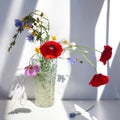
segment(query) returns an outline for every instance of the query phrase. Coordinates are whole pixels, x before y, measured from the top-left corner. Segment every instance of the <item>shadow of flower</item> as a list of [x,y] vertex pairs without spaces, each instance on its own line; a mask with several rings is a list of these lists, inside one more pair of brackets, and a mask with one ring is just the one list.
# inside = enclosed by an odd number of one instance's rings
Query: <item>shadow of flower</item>
[[58,74],[57,77],[58,77],[57,80],[59,82],[63,82],[67,79],[65,78],[68,77],[68,75],[62,75]]
[[9,114],[13,114],[26,113],[30,113],[32,111],[30,109],[26,108],[18,108],[8,113]]

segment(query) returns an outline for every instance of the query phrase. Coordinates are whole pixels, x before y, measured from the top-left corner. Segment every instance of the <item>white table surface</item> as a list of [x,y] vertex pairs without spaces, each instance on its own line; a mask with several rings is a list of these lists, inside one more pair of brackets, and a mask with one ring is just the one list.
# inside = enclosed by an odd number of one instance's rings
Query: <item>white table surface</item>
[[[2,100],[0,100],[0,120],[120,120],[120,100],[105,100],[99,101],[81,100],[67,100],[59,101],[61,100],[56,100],[54,105],[51,107],[47,108],[43,108],[37,107],[34,103],[34,102],[27,100],[22,101],[22,103],[20,103],[20,101]],[[69,118],[69,113],[72,112],[76,112],[81,110],[82,114],[77,116],[74,118]],[[96,105],[90,111],[86,112],[84,112],[84,111],[92,106],[92,105]]]

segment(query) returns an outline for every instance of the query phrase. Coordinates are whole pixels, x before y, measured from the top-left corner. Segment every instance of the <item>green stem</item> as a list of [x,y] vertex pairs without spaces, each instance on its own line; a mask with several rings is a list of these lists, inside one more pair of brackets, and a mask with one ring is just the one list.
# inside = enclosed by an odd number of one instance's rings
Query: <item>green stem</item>
[[71,49],[71,47],[69,45],[67,48],[66,46],[63,50],[63,54],[62,52],[63,55],[66,51]]
[[85,46],[76,45],[77,48],[83,49],[84,48],[88,50],[96,51],[100,53],[102,53],[102,52],[96,49],[87,47]]
[[31,64],[31,62],[34,56],[38,54],[36,53],[37,54],[33,54],[29,61],[29,64]]
[[96,73],[97,73],[97,72],[96,68],[94,64],[83,52],[79,51],[78,51],[85,60],[93,67]]
[[16,44],[17,37],[19,33],[19,30],[15,35],[15,37],[12,37],[15,39],[10,43],[10,47],[8,49],[8,53],[10,51],[12,47]]
[[81,112],[75,114],[78,115],[83,114],[85,112],[87,112],[94,108],[95,105],[92,105],[92,106],[83,112],[81,114]]

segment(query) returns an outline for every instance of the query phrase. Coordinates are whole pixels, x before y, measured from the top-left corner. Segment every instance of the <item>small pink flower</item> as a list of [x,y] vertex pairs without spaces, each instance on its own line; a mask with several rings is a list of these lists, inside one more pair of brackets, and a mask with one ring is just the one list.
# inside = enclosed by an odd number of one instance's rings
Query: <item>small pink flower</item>
[[39,68],[38,65],[30,65],[28,66],[27,66],[23,69],[25,69],[25,75],[28,76],[36,76],[37,72],[39,72]]

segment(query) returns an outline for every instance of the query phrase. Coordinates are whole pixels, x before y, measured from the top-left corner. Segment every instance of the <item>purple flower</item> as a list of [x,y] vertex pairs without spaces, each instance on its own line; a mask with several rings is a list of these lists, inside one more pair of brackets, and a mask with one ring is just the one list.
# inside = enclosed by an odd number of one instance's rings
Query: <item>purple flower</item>
[[34,35],[30,34],[29,35],[28,33],[27,38],[30,42],[34,42]]
[[40,69],[39,69],[38,65],[31,65],[27,66],[23,69],[25,69],[25,75],[28,76],[36,76],[37,72],[39,72]]
[[15,19],[15,26],[18,27],[23,27],[24,25],[24,24],[21,20],[17,19]]
[[73,58],[69,57],[71,58],[67,58],[68,60],[71,64],[75,64],[76,62]]

